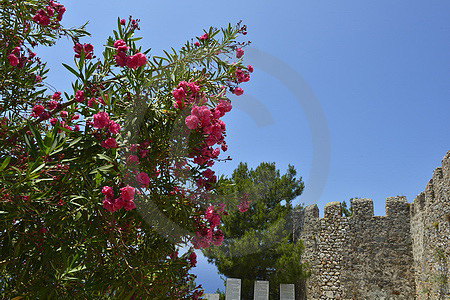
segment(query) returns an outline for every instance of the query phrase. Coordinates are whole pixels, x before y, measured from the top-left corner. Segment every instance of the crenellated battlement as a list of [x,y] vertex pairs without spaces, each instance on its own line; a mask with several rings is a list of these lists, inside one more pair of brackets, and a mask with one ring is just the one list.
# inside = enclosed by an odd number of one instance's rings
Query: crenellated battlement
[[303,260],[311,266],[312,275],[307,284],[307,299],[448,299],[450,299],[450,287],[447,282],[439,282],[435,278],[450,278],[450,204],[450,150],[442,161],[442,166],[435,169],[424,191],[417,195],[411,205],[404,196],[388,197],[385,204],[386,216],[374,216],[374,207],[372,199],[351,199],[353,214],[349,217],[344,217],[341,202],[329,202],[324,207],[324,218],[319,218],[319,207],[315,204],[294,212],[294,232],[296,237],[303,240],[305,248]]
[[342,217],[342,212],[341,203],[339,202],[330,202],[325,205],[324,212],[324,218],[329,219],[333,219]]
[[390,197],[386,199],[386,216],[389,217],[403,217],[403,218],[407,217],[409,218],[410,209],[407,200],[405,196],[399,196],[395,197]]
[[[342,207],[342,203],[337,201],[327,203],[324,208],[324,217],[319,219],[319,209],[316,204],[308,206],[302,210],[301,217],[305,223],[309,223],[323,219],[355,218],[362,219],[369,219],[374,217],[374,209],[373,200],[368,198],[365,199],[361,198],[356,199],[352,199],[351,203],[353,207],[353,216],[348,217],[343,216]],[[386,200],[386,217],[395,218],[403,218],[409,214],[410,209],[405,196],[397,196],[395,197],[388,197]],[[377,218],[382,218],[385,216],[377,216]]]
[[370,218],[374,216],[374,208],[372,199],[352,199],[351,203],[353,207],[353,217],[358,218]]
[[305,216],[305,220],[312,220],[318,218],[319,218],[319,210],[317,205],[315,204],[313,205],[307,206],[304,211],[305,211],[304,218]]

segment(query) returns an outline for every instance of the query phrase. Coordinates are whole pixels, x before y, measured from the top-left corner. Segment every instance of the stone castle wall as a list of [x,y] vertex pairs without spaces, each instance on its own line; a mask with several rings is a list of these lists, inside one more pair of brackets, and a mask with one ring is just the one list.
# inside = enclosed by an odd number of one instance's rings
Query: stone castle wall
[[436,169],[425,191],[418,196],[412,205],[406,202],[406,198],[401,196],[388,198],[386,202],[386,216],[374,216],[373,203],[371,199],[356,199],[352,200],[353,214],[350,218],[342,216],[341,202],[328,203],[324,210],[324,218],[319,218],[319,211],[317,205],[312,205],[294,213],[294,228],[296,236],[304,241],[305,249],[303,258],[310,266],[313,275],[307,281],[307,299],[450,299],[449,279],[450,245],[450,179],[450,150],[443,160],[443,167]]
[[414,267],[415,273],[416,295],[417,299],[450,299],[450,150],[443,161],[442,168],[436,169],[424,192],[420,193],[416,198],[411,207],[411,233],[413,244]]

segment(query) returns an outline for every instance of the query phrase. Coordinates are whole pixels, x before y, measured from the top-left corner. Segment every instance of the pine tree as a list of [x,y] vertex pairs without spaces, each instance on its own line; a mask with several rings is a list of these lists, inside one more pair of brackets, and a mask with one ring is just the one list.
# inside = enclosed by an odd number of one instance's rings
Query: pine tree
[[303,192],[304,184],[301,178],[296,178],[297,173],[294,167],[289,165],[287,172],[281,176],[274,163],[262,163],[254,170],[248,168],[247,164],[241,163],[234,171],[230,179],[222,176],[219,181],[218,196],[236,199],[238,209],[227,207],[229,215],[222,217],[222,230],[226,238],[221,246],[214,246],[203,251],[209,262],[215,264],[218,268],[219,272],[227,277],[242,278],[242,299],[253,299],[253,288],[255,280],[266,280],[270,282],[270,298],[277,299],[279,283],[297,283],[308,276],[305,266],[300,263],[303,246],[301,241],[294,242],[292,231],[292,201]]

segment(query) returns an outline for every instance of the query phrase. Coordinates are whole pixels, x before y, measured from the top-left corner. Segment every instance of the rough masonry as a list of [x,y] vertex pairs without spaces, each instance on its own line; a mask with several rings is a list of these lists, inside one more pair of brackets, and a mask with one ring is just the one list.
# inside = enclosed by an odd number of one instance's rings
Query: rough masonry
[[340,201],[326,204],[324,211],[324,218],[319,218],[319,211],[317,205],[312,205],[294,213],[294,227],[295,235],[304,242],[305,250],[303,258],[310,266],[312,273],[306,284],[306,299],[450,299],[450,150],[442,160],[442,166],[436,169],[424,192],[420,193],[411,205],[403,195],[386,199],[386,216],[374,216],[373,203],[371,199],[356,199],[352,200],[353,212],[352,217],[343,217]]

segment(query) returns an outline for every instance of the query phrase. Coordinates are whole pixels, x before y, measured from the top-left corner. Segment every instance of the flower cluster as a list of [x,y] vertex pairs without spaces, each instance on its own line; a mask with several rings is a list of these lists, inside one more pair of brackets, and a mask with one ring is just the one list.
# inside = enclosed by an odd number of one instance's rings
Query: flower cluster
[[195,252],[191,252],[189,256],[189,260],[192,267],[196,267],[197,261],[197,256]]
[[120,196],[114,199],[114,192],[112,187],[106,186],[103,187],[102,192],[105,196],[105,198],[102,203],[104,208],[110,212],[114,212],[124,207],[126,211],[136,208],[136,206],[134,202],[135,188],[128,185],[120,189]]
[[[131,154],[127,156],[126,163],[130,168],[130,172],[123,175],[123,179],[130,180],[131,175],[131,185],[137,187],[148,188],[151,181],[151,177],[158,177],[160,172],[154,166],[154,171],[149,177],[149,174],[145,172],[139,172],[137,167],[138,167],[140,160],[146,157],[149,150],[150,141],[146,140],[138,145],[134,144],[130,146],[130,151],[139,155]],[[99,128],[108,128],[111,132],[111,126],[114,121],[109,120],[109,116],[104,113],[96,113],[97,119],[94,115],[94,127]],[[108,187],[104,187],[103,190],[108,192],[105,196],[105,200],[103,203],[103,207],[109,211],[113,212],[118,209],[111,210],[115,207],[119,207],[122,201],[118,200],[112,201],[113,196],[110,195],[112,189]],[[127,184],[128,190],[133,189],[136,189]],[[109,204],[114,204],[116,202],[116,206],[112,206]],[[122,198],[126,200],[127,198],[122,196]],[[107,144],[108,140],[103,143]],[[127,206],[124,206],[128,211]]]
[[19,63],[19,59],[20,58],[16,57],[20,55],[20,47],[15,47],[12,52],[13,53],[9,54],[7,58],[10,65],[13,66],[17,66]]
[[76,43],[74,47],[74,51],[76,52],[75,56],[76,58],[80,58],[81,53],[84,51],[85,57],[85,59],[90,59],[94,58],[93,54],[93,50],[94,48],[92,44],[84,44]]
[[[193,240],[194,249],[207,248],[212,244],[218,246],[222,244],[224,238],[224,234],[221,230],[217,228],[219,226],[222,214],[226,214],[225,210],[224,212],[225,204],[219,203],[216,207],[211,205],[205,210],[204,215],[204,219],[208,222],[206,223],[202,222],[198,222],[196,236]],[[209,227],[208,228],[207,223],[209,223]]]
[[250,80],[250,76],[249,73],[241,69],[237,69],[235,73],[236,74],[237,82],[239,83],[244,82],[248,82]]
[[123,175],[127,179],[133,175],[135,183],[139,186],[143,187],[148,188],[151,181],[151,177],[155,177],[159,176],[160,172],[155,165],[153,168],[153,172],[149,173],[143,172],[139,172],[137,167],[142,159],[149,159],[148,154],[151,141],[145,140],[138,145],[134,144],[130,146],[130,151],[136,154],[130,154],[127,156],[126,163],[130,169],[131,173]]
[[127,52],[129,48],[126,44],[122,39],[121,39],[114,41],[114,46],[116,49],[117,53],[114,57],[116,61],[117,65],[121,66],[122,67],[127,66],[128,68],[135,69],[141,66],[144,66],[147,62],[147,58],[144,54],[139,52],[133,55],[129,56],[128,57]]
[[[20,69],[24,67],[24,66],[27,61],[31,62],[36,55],[36,54],[29,49],[28,50],[28,57],[22,54],[22,49],[21,45],[16,47],[15,46],[7,57],[8,63],[12,66],[16,66]],[[23,44],[23,41],[18,41],[22,44]]]
[[[206,106],[198,106],[194,104],[192,107],[190,115],[186,117],[185,122],[186,126],[192,131],[196,131],[202,133],[205,137],[204,143],[200,149],[196,149],[191,155],[194,159],[194,163],[201,165],[207,164],[211,166],[211,159],[217,158],[220,153],[220,148],[224,151],[228,150],[224,139],[226,128],[225,123],[220,118],[224,116],[227,112],[231,111],[232,107],[231,102],[224,100],[219,100],[219,104],[214,108],[209,108]],[[212,146],[217,144],[222,147],[213,149]]]
[[[97,129],[107,129],[107,131],[111,134],[118,134],[120,130],[120,125],[113,120],[111,120],[107,112],[100,112],[96,114],[95,113],[93,120],[93,127]],[[114,138],[110,137],[109,137],[101,143],[102,147],[110,149],[118,147],[117,142]]]
[[236,56],[238,59],[242,57],[244,54],[244,50],[242,48],[238,48],[236,51]]
[[208,33],[206,33],[204,34],[198,38],[199,40],[204,41],[208,39],[209,37]]
[[[234,79],[237,84],[239,84],[243,82],[248,82],[250,79],[250,74],[248,73],[252,73],[254,69],[251,65],[248,65],[247,70],[247,71],[240,68],[238,68],[235,72],[235,79]],[[240,87],[232,87],[231,90],[232,93],[238,96],[242,95],[245,91]],[[244,54],[244,50],[241,48],[237,48],[236,51],[236,58],[241,58]]]
[[175,99],[174,107],[179,109],[183,109],[190,103],[197,103],[201,101],[200,86],[198,86],[196,82],[191,82],[181,81],[178,85],[178,87],[172,91],[172,94]]
[[50,1],[48,6],[44,9],[39,9],[34,16],[32,20],[42,26],[49,26],[51,22],[51,19],[54,19],[55,23],[58,25],[62,18],[66,10],[66,8],[62,5],[53,1]]

